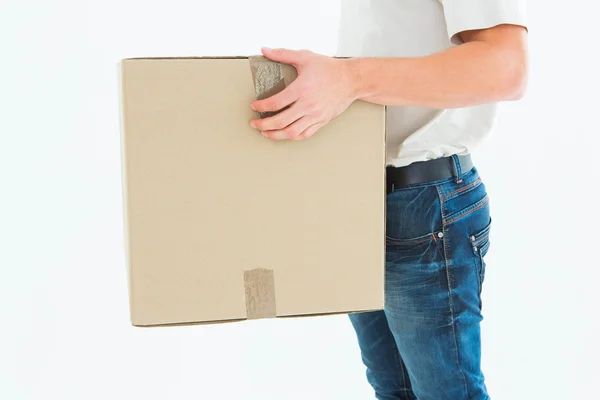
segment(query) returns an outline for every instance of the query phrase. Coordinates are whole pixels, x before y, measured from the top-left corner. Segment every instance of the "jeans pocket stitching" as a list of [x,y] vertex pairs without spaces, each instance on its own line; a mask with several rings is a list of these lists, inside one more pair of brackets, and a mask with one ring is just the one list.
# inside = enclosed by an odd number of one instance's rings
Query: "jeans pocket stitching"
[[[430,234],[432,235],[434,241],[439,254],[441,258],[441,259],[445,261],[445,259],[444,255],[441,250],[439,245],[438,244],[438,239],[435,234],[435,233]],[[443,243],[442,246],[443,248]]]
[[475,189],[480,186],[482,182],[481,178],[477,178],[475,181],[469,184],[459,188],[447,194],[443,195],[441,199],[444,200],[448,200],[456,196]]
[[413,238],[407,239],[399,239],[391,237],[386,234],[386,244],[397,246],[410,246],[420,244],[431,240],[432,233],[427,233],[427,234]]
[[444,225],[449,225],[473,213],[486,206],[489,202],[489,196],[486,194],[483,198],[470,206],[452,215],[447,217],[444,221]]
[[[472,246],[474,250],[479,249],[485,249],[486,251],[489,247],[489,240],[491,228],[492,221],[491,217],[488,223],[485,228],[474,234],[470,236]],[[485,250],[482,254],[485,255]]]
[[489,237],[490,235],[492,221],[490,217],[490,220],[484,228],[478,232],[470,236],[470,243],[474,253],[474,260],[476,268],[476,272],[478,283],[478,294],[481,295],[485,273],[485,264],[484,257],[490,245]]

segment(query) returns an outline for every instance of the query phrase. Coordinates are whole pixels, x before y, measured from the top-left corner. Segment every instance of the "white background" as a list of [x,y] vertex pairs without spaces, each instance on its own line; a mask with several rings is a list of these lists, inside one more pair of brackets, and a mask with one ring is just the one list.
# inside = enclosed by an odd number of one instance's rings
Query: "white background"
[[[352,328],[345,316],[175,328],[143,329],[130,327],[123,246],[119,124],[115,65],[121,58],[134,56],[227,55],[256,54],[261,46],[304,48],[331,55],[335,53],[338,1],[242,1],[60,0],[50,1],[0,0],[0,399],[279,399],[372,399]],[[494,225],[484,293],[483,361],[489,389],[494,399],[597,399],[597,368],[600,351],[598,320],[599,236],[598,197],[599,107],[598,27],[594,1],[555,2],[532,0],[530,4],[531,80],[524,100],[503,105],[495,136],[476,154],[476,161],[491,194]]]

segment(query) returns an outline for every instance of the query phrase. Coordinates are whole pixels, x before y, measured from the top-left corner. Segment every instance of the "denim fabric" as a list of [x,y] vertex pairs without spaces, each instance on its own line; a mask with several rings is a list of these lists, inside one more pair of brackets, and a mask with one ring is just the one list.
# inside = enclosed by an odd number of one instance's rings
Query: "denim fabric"
[[357,334],[363,361],[367,369],[367,378],[380,400],[414,399],[423,400],[476,400],[489,399],[480,367],[480,349],[481,293],[485,272],[484,257],[489,247],[489,233],[491,221],[487,193],[476,169],[462,172],[458,169],[459,176],[442,181],[399,188],[387,195],[386,262],[385,310],[349,315]]

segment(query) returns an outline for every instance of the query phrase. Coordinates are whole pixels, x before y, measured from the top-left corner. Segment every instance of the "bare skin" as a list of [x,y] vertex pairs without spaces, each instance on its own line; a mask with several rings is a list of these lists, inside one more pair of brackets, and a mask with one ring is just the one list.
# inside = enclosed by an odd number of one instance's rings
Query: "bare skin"
[[417,106],[433,108],[454,108],[471,106],[494,102],[516,100],[522,98],[527,85],[528,64],[526,28],[514,25],[500,25],[492,28],[464,32],[460,34],[463,44],[429,56],[414,58],[368,58],[336,59],[305,50],[271,49],[262,49],[263,55],[272,60],[292,65],[298,70],[298,78],[283,91],[267,99],[252,102],[251,107],[257,111],[277,111],[291,105],[288,109],[272,117],[252,120],[250,124],[268,138],[276,140],[286,139],[293,140],[307,139],[340,114],[357,99],[379,104],[396,106]]

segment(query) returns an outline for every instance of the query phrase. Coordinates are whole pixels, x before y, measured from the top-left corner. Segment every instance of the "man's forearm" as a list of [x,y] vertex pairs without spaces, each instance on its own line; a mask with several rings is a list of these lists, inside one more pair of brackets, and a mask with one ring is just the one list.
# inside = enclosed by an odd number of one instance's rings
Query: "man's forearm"
[[387,105],[414,106],[437,108],[453,108],[470,106],[499,101],[518,99],[522,96],[526,85],[526,61],[524,53],[511,48],[505,49],[479,41],[473,41],[430,56],[415,58],[361,58],[342,60],[346,65],[345,70],[353,86],[356,99]]
[[257,112],[282,111],[271,117],[254,119],[249,123],[265,136],[274,139],[305,139],[339,115],[354,101],[358,99],[385,105],[414,106],[433,108],[458,108],[521,98],[525,90],[527,77],[527,45],[526,30],[521,26],[505,24],[486,29],[464,31],[459,34],[463,44],[432,55],[418,58],[363,58],[345,59],[333,58],[306,51],[298,51],[283,49],[262,49],[263,55],[275,61],[292,65],[298,70],[298,78],[282,91],[268,98],[252,102],[251,107]]

